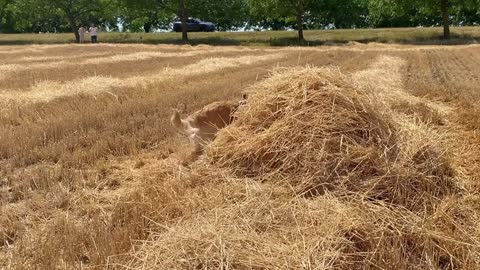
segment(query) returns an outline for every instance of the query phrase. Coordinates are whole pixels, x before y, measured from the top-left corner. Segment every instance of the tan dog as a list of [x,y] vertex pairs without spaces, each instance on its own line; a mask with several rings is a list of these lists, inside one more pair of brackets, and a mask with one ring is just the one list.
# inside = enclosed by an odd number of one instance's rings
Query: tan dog
[[[189,157],[184,163],[185,165],[196,160],[203,152],[205,145],[214,140],[219,129],[221,129],[230,124],[233,120],[233,113],[237,110],[239,106],[245,104],[246,100],[245,99],[239,102],[215,102],[208,105],[196,112],[183,119],[182,119],[178,110],[175,111],[170,120],[173,126],[181,133],[188,137],[193,147],[193,151]],[[246,94],[242,97],[246,98]]]

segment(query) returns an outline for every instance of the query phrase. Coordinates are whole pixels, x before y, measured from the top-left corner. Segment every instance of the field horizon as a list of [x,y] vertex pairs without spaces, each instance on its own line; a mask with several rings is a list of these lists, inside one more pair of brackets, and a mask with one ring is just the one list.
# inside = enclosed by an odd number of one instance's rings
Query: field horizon
[[[467,26],[465,27],[451,27],[451,38],[447,40],[442,39],[442,27],[394,28],[343,29],[331,30],[305,30],[305,42],[298,42],[296,31],[270,31],[236,32],[194,33],[189,33],[190,39],[187,44],[196,45],[239,46],[304,46],[339,45],[353,42],[368,43],[372,42],[423,45],[444,45],[475,44],[480,41],[480,26]],[[181,33],[175,33],[171,32],[159,33],[99,32],[99,42],[104,43],[124,43],[129,44],[133,43],[146,44],[182,44]],[[0,45],[60,44],[76,43],[73,33],[61,33],[55,34],[49,33],[33,34],[0,34]]]
[[[6,269],[338,269],[480,269],[480,148],[480,90],[480,44],[450,46],[376,43],[347,42],[341,45],[306,47],[121,44],[73,44],[0,46],[0,268]],[[175,133],[168,120],[174,109],[181,109],[184,116],[214,101],[238,100],[245,91],[250,93],[247,106],[237,112],[238,120],[222,131],[200,160],[187,167],[180,164],[190,151],[187,138]],[[268,44],[264,35],[255,42],[243,37],[247,44]],[[0,45],[9,39],[0,34]],[[339,40],[332,36],[320,41]],[[62,34],[57,41],[70,38]]]

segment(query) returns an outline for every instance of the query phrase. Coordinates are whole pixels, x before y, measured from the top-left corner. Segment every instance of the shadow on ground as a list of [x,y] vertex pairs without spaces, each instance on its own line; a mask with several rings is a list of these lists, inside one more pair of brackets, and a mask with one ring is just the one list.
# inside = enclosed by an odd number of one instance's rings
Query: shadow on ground
[[[355,42],[367,44],[373,42],[391,44],[426,45],[454,45],[475,44],[480,43],[480,38],[467,34],[461,34],[451,33],[451,39],[443,39],[442,35],[419,36],[415,37],[403,38],[374,37],[364,38],[329,38],[325,40],[319,39],[308,39],[302,42],[295,37],[288,37],[254,38],[236,39],[221,37],[190,37],[189,41],[185,43],[178,37],[167,38],[163,37],[158,39],[139,36],[133,36],[126,33],[113,36],[107,36],[103,38],[100,37],[100,43],[148,44],[166,44],[179,45],[183,44],[194,45],[229,46],[238,46],[242,45],[249,46],[273,46],[277,47],[296,46],[341,46],[346,45],[350,42]],[[74,39],[66,39],[60,40],[36,39],[35,38],[22,40],[0,40],[0,45],[18,45],[41,44],[65,44],[74,43]]]

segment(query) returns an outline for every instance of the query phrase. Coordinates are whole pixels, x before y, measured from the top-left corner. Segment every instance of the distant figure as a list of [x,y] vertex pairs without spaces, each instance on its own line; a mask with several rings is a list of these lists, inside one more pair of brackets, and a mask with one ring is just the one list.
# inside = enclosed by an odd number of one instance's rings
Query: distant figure
[[84,43],[85,41],[85,34],[86,30],[83,25],[81,25],[78,31],[79,35],[79,41],[80,43]]
[[91,43],[97,43],[97,28],[94,23],[93,25],[92,23],[92,25],[89,29],[90,34],[91,38]]

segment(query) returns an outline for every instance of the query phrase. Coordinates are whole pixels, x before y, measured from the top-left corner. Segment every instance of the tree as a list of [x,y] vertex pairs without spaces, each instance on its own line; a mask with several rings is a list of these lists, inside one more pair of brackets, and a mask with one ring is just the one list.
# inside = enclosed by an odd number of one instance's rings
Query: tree
[[454,11],[458,17],[460,15],[459,11],[466,12],[471,12],[473,11],[478,13],[480,4],[480,0],[422,0],[424,1],[410,0],[399,1],[393,0],[369,0],[369,13],[374,25],[377,26],[386,18],[392,20],[400,20],[402,26],[414,26],[419,24],[419,18],[428,18],[433,23],[440,23],[443,27],[443,35],[444,39],[449,39],[450,37],[451,12]]
[[181,19],[182,27],[182,42],[188,42],[187,21],[190,11],[195,10],[194,5],[200,1],[188,0],[120,0],[122,4],[126,9],[131,21],[136,20],[140,18],[144,18],[144,28],[145,32],[149,32],[152,26],[155,26],[161,22],[159,14],[174,14]]
[[430,5],[430,11],[435,12],[435,4],[440,9],[442,21],[443,29],[443,35],[444,39],[450,39],[450,23],[451,25],[450,14],[451,10],[461,6],[463,6],[468,9],[478,7],[478,4],[480,4],[480,1],[476,0],[440,0],[438,5],[438,1],[430,0],[426,3]]
[[204,20],[215,22],[218,29],[223,30],[229,30],[240,26],[244,26],[248,18],[248,3],[244,0],[202,0],[198,1],[201,5],[200,7],[196,7],[197,12],[194,15]]
[[225,30],[237,26],[244,25],[247,14],[247,6],[245,0],[120,0],[122,6],[125,11],[122,17],[126,23],[136,22],[137,26],[140,22],[144,22],[144,31],[149,32],[151,27],[160,26],[165,26],[175,16],[181,20],[182,24],[182,38],[183,42],[188,42],[187,21],[188,17],[197,17],[206,20],[212,20],[216,22],[218,27]]
[[289,21],[294,20],[296,28],[298,32],[298,38],[300,41],[304,41],[304,24],[306,15],[318,14],[323,0],[249,0],[250,7],[252,16],[261,21],[266,19],[273,20],[282,20]]
[[324,0],[321,4],[320,13],[322,14],[317,14],[317,16],[321,15],[321,20],[323,24],[327,24],[332,23],[338,28],[342,28],[363,27],[367,25],[368,9],[368,0]]
[[162,2],[161,7],[160,5],[156,8],[163,8],[169,12],[170,12],[177,15],[181,20],[182,28],[182,40],[184,43],[188,42],[187,24],[187,20],[189,15],[192,10],[195,10],[195,4],[199,2],[198,1],[190,0],[166,0]]
[[182,41],[186,43],[188,40],[188,35],[187,30],[188,32],[187,24],[187,20],[189,9],[188,10],[189,4],[188,6],[189,2],[188,0],[176,0],[178,1],[173,1],[172,6],[173,4],[174,9],[178,10],[178,15],[181,19],[182,29]]
[[[478,12],[479,10],[480,0],[425,0],[423,3],[418,3],[423,10],[428,14],[438,14],[438,11],[440,11],[443,28],[443,35],[444,39],[450,39],[450,27],[451,21],[450,16],[452,11],[457,11],[461,10],[466,11],[474,11]],[[458,13],[455,15],[459,15]]]
[[[390,27],[409,26],[410,20],[414,15],[409,11],[417,9],[416,7],[410,3],[406,3],[405,1],[388,0],[369,0],[368,2],[369,18],[371,26],[376,27]],[[410,1],[415,1],[413,0],[407,0]]]
[[228,25],[230,27],[233,25],[238,25],[238,21],[234,23],[232,22],[234,18],[238,18],[238,14],[244,10],[242,7],[247,5],[242,4],[244,0],[167,0],[167,8],[176,13],[177,17],[180,18],[182,26],[182,42],[188,42],[187,21],[188,17],[198,17],[202,19],[219,19],[226,16],[231,16],[228,20],[224,19],[224,25]]
[[13,3],[13,0],[0,0],[0,33],[11,33],[15,32],[15,20],[12,11],[8,9],[8,6]]
[[[15,0],[8,7],[14,11],[17,16],[24,25],[18,29],[28,29],[29,26],[34,28],[34,24],[47,24],[51,28],[63,28],[64,26],[74,33],[76,41],[79,42],[78,28],[80,24],[88,22],[99,23],[107,19],[106,15],[111,14],[113,0],[57,0],[53,1],[49,0]],[[52,21],[58,24],[52,25]]]
[[170,23],[173,17],[174,11],[168,9],[168,0],[120,0],[121,12],[119,16],[125,25],[130,30],[136,31],[141,30],[139,26],[147,33],[152,31],[155,27],[164,27]]

